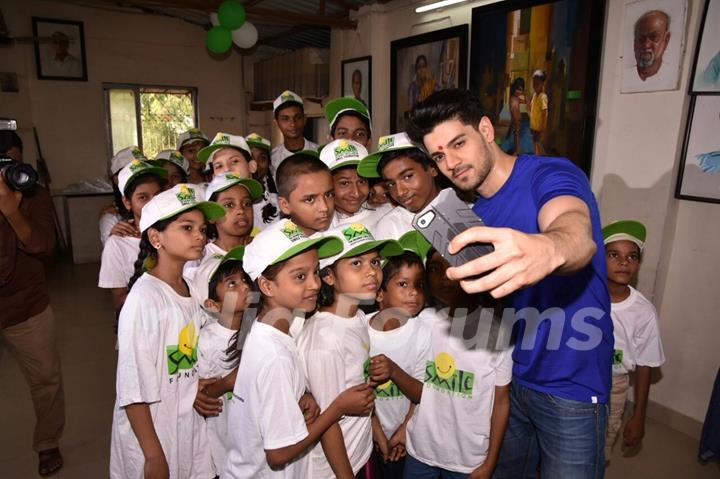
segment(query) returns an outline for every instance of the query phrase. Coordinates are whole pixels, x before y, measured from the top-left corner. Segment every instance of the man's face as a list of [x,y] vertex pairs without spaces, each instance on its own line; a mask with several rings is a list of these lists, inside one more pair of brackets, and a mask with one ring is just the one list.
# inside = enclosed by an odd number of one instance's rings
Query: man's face
[[296,139],[302,137],[306,119],[303,111],[298,105],[291,105],[281,109],[274,120],[275,123],[281,131],[285,139]]
[[66,37],[60,37],[53,39],[53,47],[57,58],[64,58],[68,55],[69,41]]
[[394,159],[385,165],[381,173],[389,193],[398,204],[413,213],[417,213],[436,197],[438,192],[435,182],[436,170],[432,167],[425,168],[418,162],[407,156],[401,156]]
[[360,98],[361,97],[362,87],[362,77],[360,73],[354,73],[352,79],[352,85],[353,93],[356,98]]
[[196,141],[189,144],[182,145],[180,152],[188,160],[191,169],[199,171],[203,171],[205,165],[201,162],[198,161],[197,156],[198,152],[205,146],[205,141]]
[[263,179],[269,174],[269,170],[270,160],[269,152],[263,148],[251,147],[252,156],[255,161],[256,165],[256,173],[255,175],[257,179]]
[[333,140],[342,139],[346,139],[355,141],[361,144],[367,148],[370,142],[370,133],[361,119],[351,115],[346,115],[338,119]]
[[489,146],[485,137],[480,132],[469,125],[464,125],[461,121],[453,119],[438,124],[423,140],[430,157],[443,174],[448,178],[462,191],[475,191],[481,186],[489,174],[495,161],[494,153]]
[[651,14],[643,17],[636,23],[634,42],[634,51],[638,68],[643,69],[649,68],[655,65],[660,65],[662,61],[662,57],[667,47],[671,36],[667,29],[667,25],[665,17],[660,14]]
[[291,217],[292,221],[300,227],[308,237],[318,231],[325,231],[329,226],[333,216],[334,206],[334,195],[332,174],[328,171],[318,171],[318,172],[302,174],[297,179],[297,185],[287,198],[278,196],[278,204],[283,212]]

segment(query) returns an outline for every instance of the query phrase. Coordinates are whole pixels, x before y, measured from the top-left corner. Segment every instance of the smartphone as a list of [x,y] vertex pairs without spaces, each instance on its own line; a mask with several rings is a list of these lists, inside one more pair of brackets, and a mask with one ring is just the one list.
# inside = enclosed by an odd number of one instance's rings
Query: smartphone
[[479,243],[468,245],[455,254],[449,254],[448,249],[450,241],[458,234],[470,228],[477,226],[485,226],[482,220],[469,208],[467,204],[458,197],[452,187],[441,191],[437,197],[415,216],[412,222],[413,227],[422,234],[451,266],[458,266],[494,251],[493,245],[488,243]]

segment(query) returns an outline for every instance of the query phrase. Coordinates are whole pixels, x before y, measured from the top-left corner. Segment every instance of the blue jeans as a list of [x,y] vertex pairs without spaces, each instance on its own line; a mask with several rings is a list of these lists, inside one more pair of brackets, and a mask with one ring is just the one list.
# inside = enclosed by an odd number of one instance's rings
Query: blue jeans
[[569,400],[533,390],[513,381],[511,387],[511,404],[509,421],[500,454],[499,462],[492,479],[536,479],[539,466],[542,478],[602,479],[605,470],[604,449],[608,405],[587,403]]
[[465,479],[470,475],[468,474],[451,471],[437,467],[428,465],[416,459],[408,454],[405,458],[404,475],[404,479]]

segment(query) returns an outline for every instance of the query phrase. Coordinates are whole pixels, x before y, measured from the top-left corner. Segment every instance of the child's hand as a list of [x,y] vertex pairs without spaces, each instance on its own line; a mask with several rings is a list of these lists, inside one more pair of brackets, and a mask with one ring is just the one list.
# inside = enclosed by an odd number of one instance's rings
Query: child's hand
[[387,455],[386,462],[396,462],[403,458],[406,454],[406,450],[404,446],[399,444],[393,447],[391,445],[390,448],[391,448],[389,454]]
[[379,354],[371,358],[369,367],[370,379],[374,386],[380,384],[382,384],[389,380],[393,376],[396,366],[394,362],[383,354]]
[[626,424],[623,435],[625,447],[634,447],[640,444],[644,435],[644,417],[633,415]]
[[406,443],[406,422],[403,422],[393,434],[389,441],[390,448],[394,448],[401,445],[404,450]]
[[494,470],[494,466],[486,461],[486,462],[477,468],[469,475],[469,479],[489,479],[492,477]]
[[218,416],[222,410],[222,400],[209,394],[206,388],[220,379],[218,378],[212,378],[208,379],[199,379],[198,389],[193,406],[198,413],[204,417],[211,417]]
[[111,237],[113,235],[123,237],[140,237],[139,231],[134,223],[134,220],[125,221],[121,220],[113,226],[110,232]]
[[342,413],[348,415],[364,415],[370,413],[374,405],[374,397],[373,388],[367,384],[360,384],[347,389],[341,393],[334,401]]
[[144,479],[169,479],[170,476],[168,464],[164,455],[162,454],[154,458],[146,459],[144,465]]
[[384,462],[387,462],[389,457],[390,449],[388,441],[384,434],[375,438],[375,444],[378,450],[382,455]]
[[320,408],[311,393],[306,393],[300,398],[299,405],[304,417],[306,425],[312,424],[317,418],[320,414]]

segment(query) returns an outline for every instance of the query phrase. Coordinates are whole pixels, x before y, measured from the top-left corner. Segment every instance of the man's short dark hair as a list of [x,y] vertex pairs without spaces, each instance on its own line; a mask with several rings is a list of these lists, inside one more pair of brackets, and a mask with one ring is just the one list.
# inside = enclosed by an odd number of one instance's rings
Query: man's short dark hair
[[372,136],[371,132],[370,121],[366,117],[355,111],[350,110],[339,114],[335,121],[331,127],[330,135],[334,138],[336,129],[339,122],[342,117],[349,116],[354,117],[362,121],[368,133],[368,137]]
[[428,170],[429,166],[434,166],[427,154],[423,150],[413,148],[412,149],[400,150],[389,152],[381,156],[380,160],[378,161],[377,170],[381,177],[384,169],[389,163],[399,158],[406,157],[414,161],[422,166],[424,170]]
[[299,107],[300,111],[304,116],[304,107],[302,103],[292,101],[288,101],[283,103],[274,111],[274,118],[277,120],[278,117],[281,112],[286,109],[294,106]]
[[276,172],[276,184],[278,192],[278,196],[288,199],[296,187],[300,176],[306,174],[310,174],[322,171],[330,172],[329,168],[319,158],[305,154],[298,154],[290,157],[281,162]]
[[409,116],[406,131],[413,141],[422,144],[424,136],[428,134],[439,124],[449,120],[458,120],[465,125],[469,125],[476,129],[484,115],[480,99],[469,91],[460,89],[448,89],[435,92],[414,107]]
[[4,154],[12,148],[16,146],[21,153],[23,150],[23,143],[21,139],[15,131],[9,130],[0,131],[0,153]]

